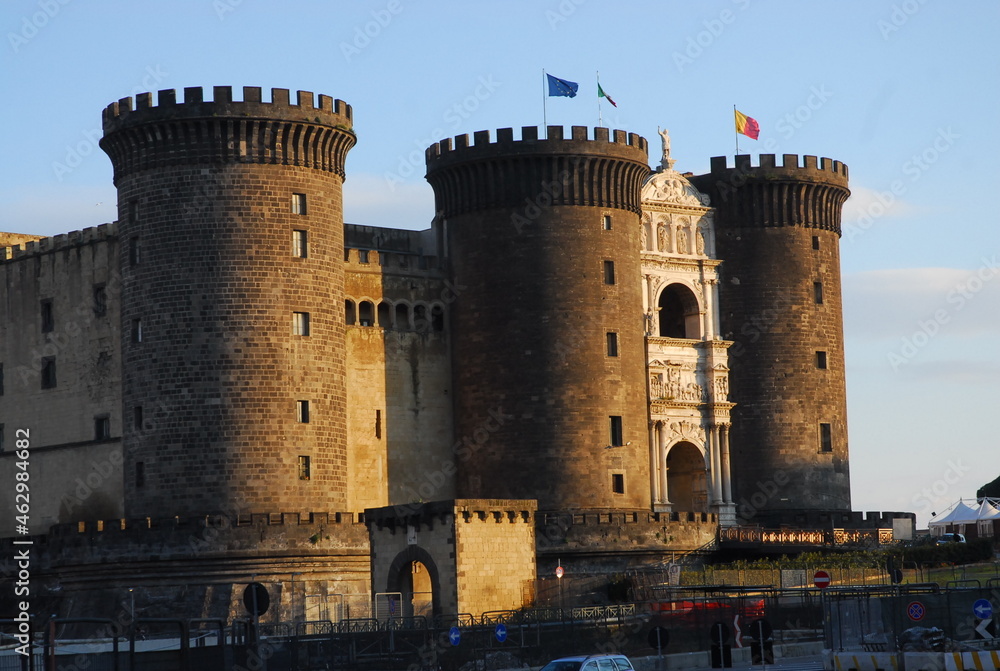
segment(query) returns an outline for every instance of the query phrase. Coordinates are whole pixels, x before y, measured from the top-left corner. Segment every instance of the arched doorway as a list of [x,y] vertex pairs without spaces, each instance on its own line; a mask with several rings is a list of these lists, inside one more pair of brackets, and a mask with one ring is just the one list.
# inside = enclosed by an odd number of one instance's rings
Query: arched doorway
[[669,449],[666,460],[668,479],[667,488],[674,511],[699,512],[708,512],[708,496],[705,460],[700,450],[691,442],[679,442]]
[[395,557],[388,571],[386,583],[386,592],[402,594],[402,601],[399,614],[404,617],[417,616],[431,617],[440,613],[439,580],[437,566],[429,553],[418,546],[412,545]]
[[667,286],[660,295],[658,303],[659,317],[659,337],[693,339],[699,339],[701,335],[701,318],[699,305],[696,296],[689,288],[682,284],[675,283]]

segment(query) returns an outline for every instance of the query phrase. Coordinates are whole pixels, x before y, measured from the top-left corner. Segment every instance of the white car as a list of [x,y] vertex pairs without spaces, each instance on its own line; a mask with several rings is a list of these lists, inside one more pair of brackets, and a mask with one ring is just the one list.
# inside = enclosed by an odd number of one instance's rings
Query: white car
[[625,655],[614,654],[597,654],[593,655],[573,656],[560,658],[552,661],[542,667],[540,671],[634,671],[634,667]]
[[937,544],[942,545],[952,543],[967,543],[964,534],[956,533],[945,533],[937,540]]

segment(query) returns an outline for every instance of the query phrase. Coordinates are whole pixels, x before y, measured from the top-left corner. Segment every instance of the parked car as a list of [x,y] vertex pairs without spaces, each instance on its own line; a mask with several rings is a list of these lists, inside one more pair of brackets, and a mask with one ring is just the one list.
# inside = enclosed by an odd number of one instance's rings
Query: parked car
[[539,671],[634,671],[634,668],[626,656],[615,654],[596,654],[594,655],[572,656],[560,658],[549,662]]
[[937,545],[942,545],[952,543],[967,543],[964,534],[956,533],[946,533],[937,539]]

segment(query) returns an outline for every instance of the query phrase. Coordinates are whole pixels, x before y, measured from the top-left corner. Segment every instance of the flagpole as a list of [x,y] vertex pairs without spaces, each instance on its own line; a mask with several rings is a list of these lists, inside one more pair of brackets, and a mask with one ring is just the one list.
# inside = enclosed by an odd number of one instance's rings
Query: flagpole
[[[737,129],[735,133],[736,147],[736,155],[739,156],[739,132]],[[737,110],[735,103],[733,107],[734,109],[734,130],[735,128],[735,122]]]
[[603,121],[602,114],[601,101],[600,90],[601,92],[599,77],[599,71],[595,71],[597,79],[598,87],[598,98],[597,96],[598,104],[599,118],[599,122],[598,126],[603,128]]
[[547,120],[546,97],[547,99],[546,90],[546,75],[544,67],[543,70],[543,78],[542,80],[543,86],[543,137],[547,140]]

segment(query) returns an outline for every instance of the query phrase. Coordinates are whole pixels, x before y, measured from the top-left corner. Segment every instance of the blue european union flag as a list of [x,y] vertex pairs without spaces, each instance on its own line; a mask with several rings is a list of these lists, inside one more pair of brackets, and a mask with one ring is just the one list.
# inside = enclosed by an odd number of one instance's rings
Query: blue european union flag
[[579,86],[578,83],[573,82],[555,77],[546,73],[548,84],[548,95],[553,96],[576,97]]

